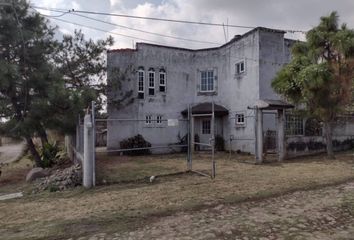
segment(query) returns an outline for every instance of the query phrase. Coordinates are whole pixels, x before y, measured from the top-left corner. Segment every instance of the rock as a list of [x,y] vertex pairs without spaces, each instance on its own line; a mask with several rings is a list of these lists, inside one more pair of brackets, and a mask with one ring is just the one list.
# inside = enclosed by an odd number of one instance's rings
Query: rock
[[79,165],[73,165],[73,166],[63,169],[58,170],[56,171],[51,175],[42,180],[37,186],[33,193],[40,192],[48,189],[50,191],[61,191],[66,189],[75,187],[82,184],[82,177],[81,166]]
[[34,168],[29,171],[26,177],[26,181],[29,182],[31,182],[39,178],[47,177],[50,174],[48,170],[46,169],[40,168],[40,167],[38,168]]

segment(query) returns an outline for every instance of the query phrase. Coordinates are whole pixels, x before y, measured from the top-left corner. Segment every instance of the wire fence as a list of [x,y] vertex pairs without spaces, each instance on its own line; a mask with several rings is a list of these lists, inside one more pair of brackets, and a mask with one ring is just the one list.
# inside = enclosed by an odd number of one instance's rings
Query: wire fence
[[[113,117],[105,119],[101,118],[93,119],[93,125],[95,133],[95,154],[97,181],[104,183],[111,183],[135,181],[153,181],[154,177],[183,173],[195,173],[213,178],[216,176],[216,164],[214,155],[215,151],[214,140],[214,117],[213,108],[211,113],[200,115],[191,113],[192,104],[188,108],[188,114],[181,118],[181,114],[161,115],[146,115],[145,118],[125,118]],[[211,120],[211,137],[206,141],[201,141],[195,138],[193,121],[191,120],[200,117],[209,117]],[[79,156],[83,153],[84,137],[84,125],[81,121],[77,127],[77,131],[76,144],[75,148]],[[194,159],[194,150],[197,146],[204,149],[202,153],[198,153]],[[106,146],[102,144],[100,139],[106,139]]]

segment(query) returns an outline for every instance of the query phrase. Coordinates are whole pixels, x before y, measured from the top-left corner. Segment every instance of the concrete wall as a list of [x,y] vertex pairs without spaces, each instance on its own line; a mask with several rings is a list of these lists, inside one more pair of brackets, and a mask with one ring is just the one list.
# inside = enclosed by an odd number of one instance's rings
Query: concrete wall
[[[152,115],[155,119],[158,114],[162,114],[164,119],[182,119],[181,111],[187,108],[189,104],[194,104],[213,101],[229,110],[229,115],[220,119],[220,133],[224,136],[227,150],[230,135],[239,140],[233,142],[231,149],[254,153],[254,141],[255,137],[254,124],[254,111],[247,108],[261,98],[275,96],[269,86],[271,80],[280,67],[270,66],[260,60],[281,61],[285,58],[283,33],[275,32],[268,32],[268,30],[256,29],[245,34],[241,37],[237,37],[221,47],[212,49],[192,50],[168,47],[149,44],[137,43],[137,50],[124,50],[112,51],[108,53],[108,111],[109,119],[124,118],[130,118],[144,120],[146,115]],[[177,136],[183,136],[188,131],[185,122],[181,121],[178,127],[159,126],[161,127],[146,126],[144,121],[108,121],[107,145],[108,149],[115,149],[119,147],[119,142],[123,139],[139,134],[143,135],[153,145],[173,143],[177,140]],[[216,91],[215,94],[199,94],[200,82],[200,71],[214,69]],[[145,99],[137,99],[137,71],[139,67],[143,67],[145,71]],[[157,73],[160,68],[166,69],[167,87],[166,93],[159,93]],[[148,96],[148,68],[154,68],[156,73],[155,78],[155,96]],[[241,126],[235,126],[235,117],[237,113],[245,113],[245,124]],[[236,64],[241,61],[245,61],[245,73],[236,75]],[[120,68],[120,73],[113,71],[116,66]]]

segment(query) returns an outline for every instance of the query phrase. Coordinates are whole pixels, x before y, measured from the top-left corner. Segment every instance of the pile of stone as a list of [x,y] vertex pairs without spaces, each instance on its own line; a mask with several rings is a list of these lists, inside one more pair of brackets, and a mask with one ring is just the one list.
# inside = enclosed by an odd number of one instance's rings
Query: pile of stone
[[63,169],[58,169],[54,171],[48,176],[44,178],[39,179],[39,182],[36,187],[34,191],[35,192],[40,192],[45,190],[54,191],[62,191],[66,189],[72,188],[82,184],[82,173],[81,166],[79,164]]

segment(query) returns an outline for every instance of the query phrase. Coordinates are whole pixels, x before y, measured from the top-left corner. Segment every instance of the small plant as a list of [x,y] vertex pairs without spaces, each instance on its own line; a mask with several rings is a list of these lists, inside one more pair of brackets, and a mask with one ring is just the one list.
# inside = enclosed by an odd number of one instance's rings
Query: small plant
[[48,188],[49,192],[56,192],[60,190],[58,186],[53,184],[51,184]]
[[41,163],[41,167],[43,168],[47,168],[51,167],[58,162],[60,158],[60,153],[59,155],[60,149],[56,142],[52,143],[50,143],[48,142],[43,145],[40,151]]
[[[147,148],[151,147],[151,143],[150,143],[144,139],[145,138],[141,135],[139,134],[135,136],[130,138],[125,139],[120,142],[120,148],[123,149],[146,148]],[[133,150],[124,152],[125,155],[133,155],[131,156],[142,155],[151,154],[151,153],[150,149],[141,149],[137,150]]]
[[[178,140],[178,144],[183,145],[187,145],[188,143],[188,135],[186,134],[182,137],[181,137],[179,132],[177,136]],[[187,152],[188,148],[188,146],[184,146],[181,148],[181,152]]]

